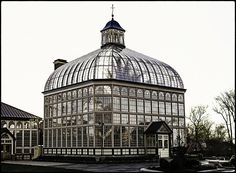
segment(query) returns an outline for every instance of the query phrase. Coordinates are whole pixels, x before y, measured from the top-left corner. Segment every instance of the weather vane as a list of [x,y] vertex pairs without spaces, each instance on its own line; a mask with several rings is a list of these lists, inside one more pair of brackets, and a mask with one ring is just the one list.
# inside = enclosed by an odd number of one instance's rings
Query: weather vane
[[112,7],[112,19],[114,16],[113,12],[115,7],[114,7],[113,3],[111,9]]

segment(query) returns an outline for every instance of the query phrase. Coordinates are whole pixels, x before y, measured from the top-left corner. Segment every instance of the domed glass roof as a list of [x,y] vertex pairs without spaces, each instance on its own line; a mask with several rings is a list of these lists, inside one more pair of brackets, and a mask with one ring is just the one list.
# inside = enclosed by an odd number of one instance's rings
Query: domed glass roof
[[184,88],[182,80],[178,73],[170,66],[158,60],[142,54],[127,48],[122,48],[118,46],[114,45],[108,45],[104,47],[74,60],[65,64],[58,68],[51,74],[46,83],[44,90],[47,91],[82,82],[99,79],[111,79],[141,83],[178,88]]

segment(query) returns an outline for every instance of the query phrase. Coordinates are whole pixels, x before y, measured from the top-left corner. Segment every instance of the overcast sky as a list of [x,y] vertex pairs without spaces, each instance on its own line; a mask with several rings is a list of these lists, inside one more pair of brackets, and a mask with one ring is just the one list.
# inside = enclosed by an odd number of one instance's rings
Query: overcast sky
[[1,41],[2,45],[1,50],[1,90],[2,102],[6,103],[36,115],[43,117],[43,90],[47,79],[54,69],[53,65],[53,61],[58,58],[70,61],[99,48],[100,48],[101,38],[100,31],[111,18],[111,4],[113,3],[115,7],[114,12],[114,18],[126,30],[125,37],[125,41],[126,47],[157,59],[166,63],[173,67],[180,75],[184,82],[184,86],[187,90],[185,96],[186,117],[189,114],[191,107],[199,105],[209,105],[210,118],[217,123],[223,122],[222,118],[211,111],[214,98],[222,92],[235,88],[235,17],[235,5],[233,1],[211,2],[193,2],[189,1],[175,2],[170,1],[168,2],[131,2],[112,1],[104,2],[81,2],[77,1],[65,2],[57,2],[53,1],[49,2],[26,2],[13,2],[7,1],[1,3]]

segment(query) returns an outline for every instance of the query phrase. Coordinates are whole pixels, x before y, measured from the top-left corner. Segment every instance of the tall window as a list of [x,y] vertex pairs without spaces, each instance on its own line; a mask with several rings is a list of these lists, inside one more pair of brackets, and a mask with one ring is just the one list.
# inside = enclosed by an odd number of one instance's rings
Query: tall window
[[24,130],[24,145],[25,147],[29,147],[30,145],[30,130]]
[[143,113],[143,100],[141,99],[137,99],[137,112],[139,113]]
[[78,147],[81,147],[82,145],[82,127],[78,127],[77,130],[77,136],[78,140],[77,138],[77,143]]
[[128,114],[122,114],[122,119],[121,117],[122,124],[128,124]]
[[113,111],[120,111],[120,98],[118,97],[113,97]]
[[62,130],[62,147],[66,147],[66,129],[64,127]]
[[129,131],[128,127],[123,126],[122,129],[122,146],[129,146]]
[[132,112],[136,112],[136,99],[129,99],[129,106],[130,110],[128,111]]
[[72,147],[76,147],[76,140],[77,132],[77,128],[75,127],[73,128],[72,129]]
[[138,146],[142,146],[140,147],[144,146],[144,127],[138,127]]
[[137,115],[138,125],[144,125],[144,115]]
[[69,102],[71,101],[67,102],[67,115],[70,115],[71,113],[71,102]]
[[152,114],[158,114],[158,102],[156,101],[152,101]]
[[134,124],[135,126],[136,122],[136,115],[130,115],[130,124]]
[[121,98],[121,111],[124,112],[128,112],[128,98]]
[[114,126],[114,145],[115,147],[119,147],[120,145],[121,139],[120,141],[121,135],[120,130],[120,126]]
[[184,116],[184,105],[183,104],[179,104],[179,116]]
[[170,102],[166,102],[166,115],[171,115],[171,103]]
[[164,102],[159,102],[159,114],[164,115],[165,113],[165,111]]
[[151,113],[151,101],[147,100],[145,100],[145,113]]
[[130,135],[129,133],[130,139],[130,146],[136,146],[137,142],[136,144],[137,141],[136,137],[137,139],[136,135],[137,137],[136,132],[136,127],[130,127],[129,129],[130,131]]
[[22,147],[22,130],[18,130],[20,131],[16,131],[16,147]]
[[[53,129],[53,138],[52,136],[53,142],[52,147],[56,147],[56,135],[57,137],[56,133],[56,129]],[[38,133],[36,131],[32,131],[32,139],[33,137],[33,132],[34,132]],[[33,145],[32,143],[32,146],[35,146],[37,144]],[[37,135],[36,138],[37,140]],[[33,139],[32,142],[33,144]]]
[[120,120],[120,114],[113,114],[113,124],[120,124],[121,123]]
[[177,103],[172,103],[172,115],[178,115]]
[[105,136],[104,142],[104,146],[107,147],[111,147],[112,141],[112,126],[104,126],[104,138]]

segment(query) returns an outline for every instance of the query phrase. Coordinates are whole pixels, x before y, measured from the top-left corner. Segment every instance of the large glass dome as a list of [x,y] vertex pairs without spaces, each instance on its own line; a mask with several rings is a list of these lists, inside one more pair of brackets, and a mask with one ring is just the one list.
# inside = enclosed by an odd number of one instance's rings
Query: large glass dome
[[101,31],[102,34],[101,47],[100,49],[94,51],[63,65],[55,70],[50,76],[47,81],[45,86],[44,91],[47,91],[91,80],[102,79],[112,79],[132,82],[143,83],[162,86],[177,88],[184,88],[182,80],[178,73],[170,66],[158,60],[142,54],[132,50],[125,47],[124,40],[124,34],[125,30],[122,28],[118,22],[114,20],[112,15],[112,20],[108,22],[105,26]]
[[170,66],[162,62],[127,48],[121,48],[115,45],[110,45],[94,51],[88,54],[74,60],[60,67],[53,72],[48,79],[45,86],[45,91],[51,90],[78,83],[96,79],[112,79],[128,81],[133,82],[144,83],[163,86],[178,88],[184,88],[182,80],[178,73]]

